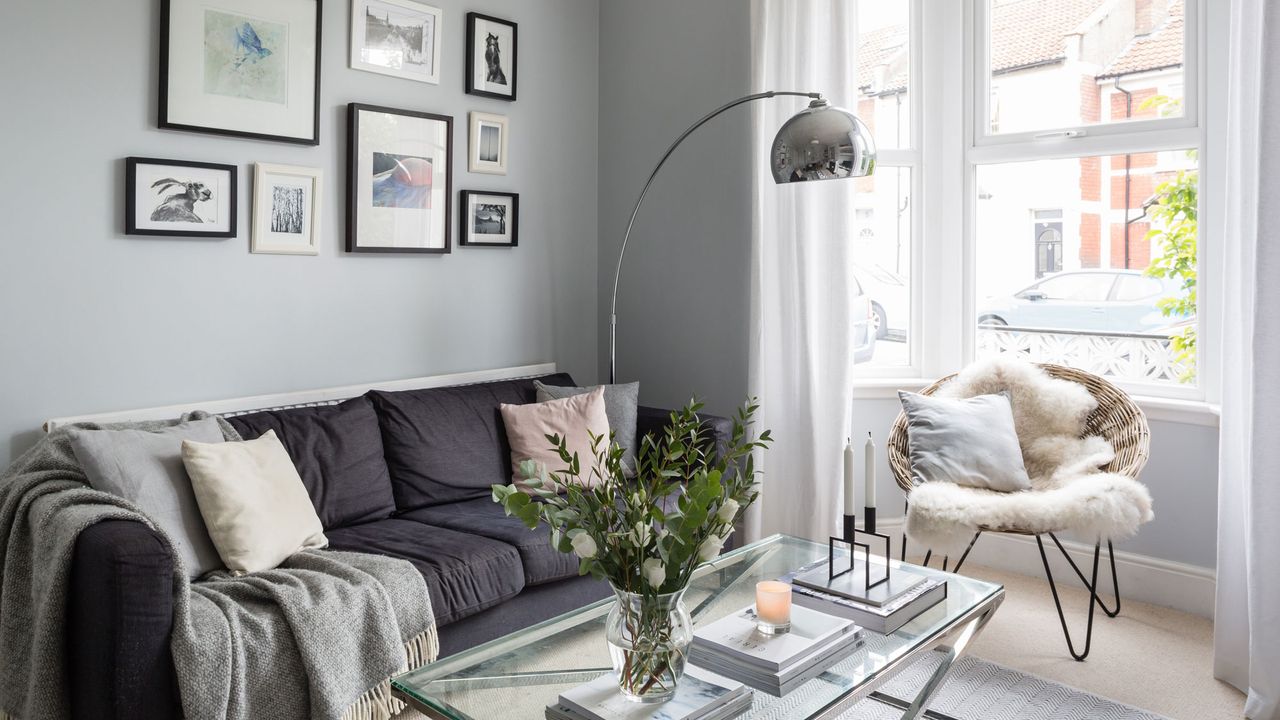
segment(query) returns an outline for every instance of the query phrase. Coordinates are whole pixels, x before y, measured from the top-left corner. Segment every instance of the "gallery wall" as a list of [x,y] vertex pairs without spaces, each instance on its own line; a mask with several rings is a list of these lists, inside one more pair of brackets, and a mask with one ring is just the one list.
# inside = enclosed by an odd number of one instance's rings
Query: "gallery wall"
[[[336,0],[323,3],[321,144],[314,148],[156,129],[159,2],[49,2],[5,4],[0,30],[0,157],[6,166],[0,177],[0,467],[36,441],[41,420],[52,417],[552,361],[584,381],[594,381],[597,367],[596,307],[598,7],[594,0],[432,0],[444,11],[442,79],[436,86],[348,69],[350,2]],[[513,191],[521,194],[520,246],[516,249],[457,248],[449,256],[353,255],[343,252],[346,130],[345,105],[355,101],[454,116],[454,203],[461,189]],[[239,237],[227,240],[141,238],[123,235],[124,159],[130,155],[236,164],[240,169]],[[252,162],[320,166],[324,173],[321,251],[317,258],[249,254]],[[519,23],[519,97],[512,103],[466,95],[463,91],[465,14],[473,10]],[[510,169],[506,177],[466,173],[466,115],[471,109],[503,114],[511,118]]]

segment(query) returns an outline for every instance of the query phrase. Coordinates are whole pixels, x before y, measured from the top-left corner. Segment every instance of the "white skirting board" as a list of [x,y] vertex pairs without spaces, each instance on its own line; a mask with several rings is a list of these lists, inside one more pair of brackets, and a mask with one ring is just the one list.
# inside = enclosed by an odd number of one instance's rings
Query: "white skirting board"
[[[1171,608],[1203,617],[1213,618],[1216,575],[1212,569],[1117,550],[1115,556],[1122,601],[1133,600]],[[1044,577],[1044,571],[1035,539],[1029,536],[991,533],[983,533],[965,562],[1035,577]],[[1068,587],[1080,587],[1081,583],[1051,539],[1046,537],[1044,542],[1056,582]],[[1063,545],[1080,568],[1087,576],[1092,570],[1093,546],[1063,539]],[[899,557],[903,518],[889,518],[879,520],[878,530],[892,538],[894,557]],[[1108,597],[1112,594],[1110,570],[1104,545],[1099,565],[1100,593]],[[918,557],[926,550],[907,541],[909,555]],[[930,562],[931,567],[940,567],[941,559],[935,556]]]

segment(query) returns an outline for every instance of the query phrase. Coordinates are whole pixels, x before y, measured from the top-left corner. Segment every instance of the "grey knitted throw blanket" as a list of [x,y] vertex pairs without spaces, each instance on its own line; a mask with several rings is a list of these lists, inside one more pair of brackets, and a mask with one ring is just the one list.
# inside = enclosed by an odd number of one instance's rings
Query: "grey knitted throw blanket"
[[[435,624],[424,580],[408,562],[379,556],[326,551],[307,551],[293,556],[278,569],[237,577],[219,572],[191,584],[175,553],[174,584],[175,613],[171,649],[185,717],[190,720],[289,719],[371,720],[388,717],[403,706],[390,697],[390,676],[433,660],[437,651]],[[124,499],[91,489],[71,449],[67,431],[55,430],[0,475],[0,714],[24,720],[69,717],[69,695],[75,692],[76,680],[65,676],[64,620],[72,553],[80,531],[109,518],[142,521],[170,542],[150,520]],[[159,422],[108,426],[153,429],[174,423]],[[219,419],[227,439],[240,440],[234,429]]]

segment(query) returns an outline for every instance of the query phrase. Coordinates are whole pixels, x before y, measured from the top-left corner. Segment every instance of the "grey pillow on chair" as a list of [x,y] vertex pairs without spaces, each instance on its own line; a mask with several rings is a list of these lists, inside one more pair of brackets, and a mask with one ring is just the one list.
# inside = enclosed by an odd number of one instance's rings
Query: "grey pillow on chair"
[[962,399],[939,398],[906,392],[898,392],[907,420],[907,430],[913,483],[945,481],[967,486],[1007,492],[1031,489],[1030,480],[1026,471],[1014,423],[1010,399],[1007,393],[984,395]]
[[74,430],[71,435],[72,448],[92,488],[130,500],[168,534],[191,579],[224,566],[206,528],[182,459],[181,451],[183,439],[211,443],[224,442],[223,434],[215,417],[176,425],[152,432],[140,430]]
[[[630,476],[636,474],[636,446],[639,382],[623,384],[604,385],[604,398],[606,414],[615,441],[623,450],[622,464],[625,472]],[[538,402],[561,399],[587,393],[600,386],[580,387],[547,385],[535,379],[534,384],[536,389]]]

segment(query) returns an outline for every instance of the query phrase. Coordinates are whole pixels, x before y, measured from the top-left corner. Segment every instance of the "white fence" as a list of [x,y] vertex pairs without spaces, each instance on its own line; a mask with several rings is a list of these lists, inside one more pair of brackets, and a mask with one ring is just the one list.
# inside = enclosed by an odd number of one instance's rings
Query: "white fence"
[[1133,381],[1178,383],[1185,368],[1177,360],[1166,335],[1083,332],[983,325],[977,328],[977,356],[984,357],[1005,354],[1015,354],[1030,360],[1071,366],[1100,376]]

